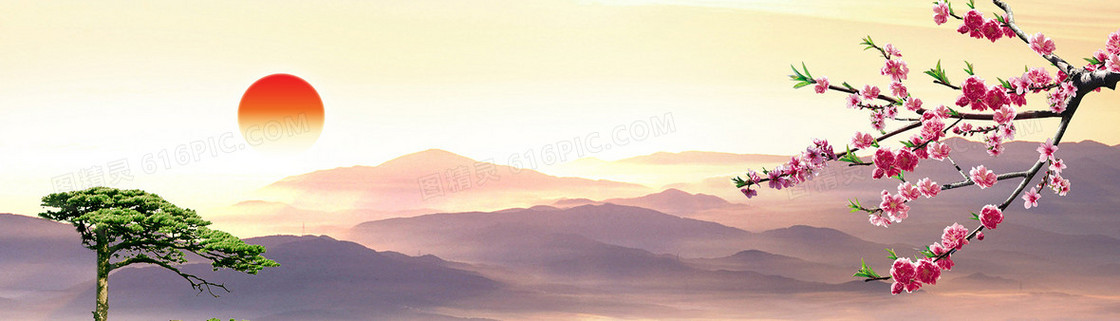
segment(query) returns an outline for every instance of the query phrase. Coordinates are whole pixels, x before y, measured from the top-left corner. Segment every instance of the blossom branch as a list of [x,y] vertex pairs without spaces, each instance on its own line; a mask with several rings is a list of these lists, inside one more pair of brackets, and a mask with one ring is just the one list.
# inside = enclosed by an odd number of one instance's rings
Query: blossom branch
[[[993,0],[993,3],[1007,14],[1007,18],[1006,25],[1023,41],[1029,45],[1031,42],[1026,34],[1019,28],[1015,22],[1014,14],[1011,8],[1002,0]],[[1042,55],[1043,58],[1047,60],[1056,67],[1067,74],[1073,74],[1074,68],[1069,63],[1055,54],[1051,53],[1052,54]]]
[[[1058,145],[1065,133],[1072,118],[1085,94],[1094,88],[1079,88],[1078,94],[1072,98],[1069,103],[1069,107],[1065,112],[1057,130],[1052,140],[1054,145]],[[1005,210],[1022,192],[1030,183],[1039,170],[1043,167],[1044,162],[1035,162],[1029,170],[1025,171],[1024,179],[1009,196],[1005,201],[998,206],[999,211]],[[968,234],[965,240],[971,240],[985,228],[982,224]],[[934,258],[935,262],[943,259],[958,251],[954,248],[949,250]],[[1114,87],[1115,82],[1111,83]]]
[[[941,186],[942,191],[952,189],[974,185],[976,183],[966,176],[966,179],[962,181],[948,184],[945,184]],[[1028,171],[1021,171],[1019,172],[1013,172],[1001,174],[997,175],[997,181],[1001,181],[1006,179],[1022,177],[1026,177],[1029,173]],[[958,165],[957,169],[964,175],[963,170],[962,171]]]

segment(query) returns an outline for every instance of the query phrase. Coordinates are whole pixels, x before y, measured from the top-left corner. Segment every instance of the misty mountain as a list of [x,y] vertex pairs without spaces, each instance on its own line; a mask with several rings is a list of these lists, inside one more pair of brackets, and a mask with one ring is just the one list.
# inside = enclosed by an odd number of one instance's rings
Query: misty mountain
[[774,254],[758,250],[745,250],[729,256],[714,258],[703,258],[689,259],[685,262],[702,269],[713,270],[746,271],[752,271],[767,274],[779,275],[796,279],[832,283],[839,283],[854,280],[849,275],[840,272],[847,271],[843,268],[831,265],[811,262],[789,256]]
[[609,203],[613,204],[648,208],[672,215],[685,216],[701,211],[732,206],[732,204],[723,199],[713,195],[703,194],[693,194],[676,189],[667,189],[661,192],[633,198],[616,198],[599,201],[594,201],[587,199],[564,199],[556,201],[552,206],[563,207],[571,207],[583,205]]
[[75,228],[70,225],[28,216],[8,214],[0,214],[0,297],[4,297],[6,292],[41,291],[61,291],[80,283],[94,279],[95,273],[91,268],[96,262],[94,252],[81,246],[81,239]]
[[573,234],[603,243],[646,250],[655,253],[679,253],[697,256],[717,256],[733,254],[747,246],[751,233],[719,224],[674,216],[648,209],[610,204],[598,205],[587,205],[564,209],[542,206],[525,209],[514,209],[495,212],[477,212],[434,214],[407,218],[397,218],[363,223],[352,228],[347,238],[375,248],[390,248],[410,253],[418,251],[459,260],[469,260],[472,249],[462,249],[458,244],[488,237],[492,234],[507,235],[506,231],[538,231],[549,234]]
[[[182,270],[226,285],[232,291],[228,293],[215,289],[220,298],[214,298],[207,294],[200,294],[172,272],[156,267],[124,268],[110,276],[111,313],[116,320],[182,319],[187,320],[205,319],[215,316],[227,316],[255,320],[384,320],[397,319],[424,320],[450,320],[457,319],[424,310],[428,308],[448,306],[457,300],[469,297],[482,297],[503,291],[504,285],[472,272],[449,267],[442,260],[432,257],[410,257],[396,253],[375,251],[351,242],[339,241],[323,236],[274,236],[246,239],[247,243],[266,245],[268,249],[266,256],[280,263],[281,267],[262,270],[257,276],[227,271],[212,272],[208,264],[187,264]],[[84,290],[53,316],[62,319],[86,314],[93,301],[93,283],[87,283]]]
[[637,184],[569,177],[557,177],[544,174],[529,168],[518,168],[495,164],[491,161],[478,161],[441,150],[434,149],[402,156],[375,166],[357,166],[317,171],[282,179],[265,187],[260,191],[261,199],[282,202],[298,207],[319,210],[366,209],[381,211],[397,211],[414,209],[437,208],[448,210],[498,209],[513,206],[532,206],[538,200],[565,197],[617,197],[637,195],[648,192],[648,188]]

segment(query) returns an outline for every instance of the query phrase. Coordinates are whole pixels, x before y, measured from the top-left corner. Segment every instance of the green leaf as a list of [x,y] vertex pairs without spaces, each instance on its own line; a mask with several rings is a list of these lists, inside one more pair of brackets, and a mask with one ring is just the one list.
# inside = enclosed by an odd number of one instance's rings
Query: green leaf
[[850,199],[848,207],[851,208],[850,213],[854,212],[861,211],[860,207],[856,204],[856,202]]
[[746,181],[739,177],[735,177],[731,180],[736,184],[736,188],[741,188],[745,186],[748,186],[750,183]]
[[1095,57],[1092,57],[1088,58],[1082,58],[1088,62],[1093,65],[1099,65],[1103,63],[1100,61]]
[[849,84],[847,82],[843,82],[842,85],[846,88],[852,91],[858,92],[859,90],[853,87]]
[[894,250],[887,248],[889,249],[884,249],[889,253],[888,258],[889,259],[893,261],[898,259],[898,258]]
[[1006,25],[1008,23],[1004,20],[1003,16],[995,13],[992,14],[996,17],[996,20],[1002,24]]
[[898,175],[892,176],[892,178],[896,178],[903,182],[906,182],[905,177],[904,179],[903,174],[901,171]]
[[868,50],[873,48],[877,48],[877,47],[869,35],[862,39],[862,40],[860,44],[865,46],[864,50]]
[[903,145],[909,148],[914,148],[916,145],[909,141],[906,141],[904,140],[899,142],[903,144]]
[[867,265],[863,259],[861,259],[861,267],[853,276],[853,277],[876,278],[882,278],[876,272]]
[[792,87],[796,89],[798,88],[801,88],[813,84],[812,82],[803,81],[796,84]]
[[963,70],[971,76],[975,75],[974,74],[974,71],[973,66],[970,62],[966,61],[963,61],[966,63],[967,67],[968,68]]
[[953,109],[954,108],[948,107],[947,108],[952,116],[960,116],[960,113]]
[[813,79],[813,78],[807,68],[804,62],[802,62],[804,74],[805,75],[811,80]]
[[979,215],[973,212],[971,215],[970,219],[979,221],[980,220]]
[[1005,89],[1013,89],[1010,83],[998,77],[997,78],[997,79]]
[[879,148],[880,146],[877,140],[874,140],[871,146],[874,147]]
[[927,247],[923,250],[918,251],[925,256],[927,258],[932,258],[937,256],[930,250],[929,246],[925,246]]
[[975,9],[975,7],[974,0],[969,0],[970,1],[966,4],[971,8],[969,9]]

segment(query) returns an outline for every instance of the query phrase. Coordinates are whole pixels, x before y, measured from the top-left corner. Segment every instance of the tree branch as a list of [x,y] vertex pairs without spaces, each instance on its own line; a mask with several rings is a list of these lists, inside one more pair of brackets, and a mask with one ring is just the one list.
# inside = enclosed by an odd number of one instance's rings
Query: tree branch
[[174,272],[190,283],[191,287],[197,290],[201,293],[204,290],[214,297],[219,297],[213,292],[213,288],[219,288],[229,293],[230,291],[223,284],[213,283],[195,275],[183,272],[180,269],[165,262],[154,259],[144,255],[138,255],[113,265],[110,270],[112,270],[133,264],[145,263],[159,266]]
[[[1026,34],[1016,25],[1014,14],[1010,7],[1003,0],[993,0],[993,3],[1007,14],[1007,18],[1006,25],[1025,43],[1029,44],[1030,42]],[[1074,73],[1074,68],[1067,62],[1055,54],[1041,56],[1060,70],[1064,72],[1068,75]]]
[[[958,182],[947,184],[942,185],[941,190],[946,190],[969,186],[975,184],[971,179],[966,177],[966,180]],[[1022,171],[1020,172],[1014,172],[997,175],[997,181],[1005,180],[1010,178],[1025,177],[1029,174],[1029,171]],[[961,172],[963,176],[963,171],[961,171]]]
[[[1085,90],[1079,87],[1078,93],[1070,100],[1068,108],[1063,114],[1062,120],[1052,140],[1054,145],[1058,145],[1063,137],[1074,114],[1078,108],[1082,99],[1086,93],[1090,92],[1092,88]],[[1002,211],[1007,209],[1007,208],[1031,182],[1036,174],[1043,166],[1044,162],[1035,162],[1033,166],[1028,170],[1020,173],[1025,173],[1025,178],[1008,197],[1005,201],[997,207]],[[980,232],[984,229],[984,225],[980,225],[970,233],[965,240],[971,240]],[[937,261],[958,251],[954,248],[936,257],[933,261]]]

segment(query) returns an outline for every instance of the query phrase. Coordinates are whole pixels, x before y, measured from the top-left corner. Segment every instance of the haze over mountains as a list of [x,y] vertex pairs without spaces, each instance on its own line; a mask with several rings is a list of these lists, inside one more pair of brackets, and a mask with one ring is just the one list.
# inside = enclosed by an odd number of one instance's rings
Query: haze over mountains
[[531,204],[535,200],[552,195],[568,195],[578,197],[624,196],[649,191],[646,187],[637,184],[569,177],[555,177],[526,168],[519,168],[471,159],[441,150],[428,150],[399,157],[376,166],[358,166],[319,171],[285,178],[262,189],[262,194],[298,207],[325,210],[373,208],[382,211],[394,211],[421,208],[467,207],[477,209],[498,209]]
[[[113,320],[236,318],[254,320],[459,320],[464,318],[566,320],[588,317],[611,319],[813,319],[837,317],[863,319],[925,311],[930,318],[948,318],[965,308],[981,318],[1000,318],[999,309],[1025,311],[1038,318],[1108,319],[1120,317],[1116,288],[1120,287],[1120,218],[1115,214],[1120,149],[1091,142],[1060,144],[1074,188],[1066,198],[1045,193],[1038,209],[1022,210],[1018,201],[1008,210],[1006,222],[953,257],[958,266],[943,275],[942,282],[910,296],[890,297],[883,282],[865,283],[850,277],[863,259],[883,275],[889,272],[886,247],[908,256],[939,238],[941,229],[952,222],[974,225],[966,213],[1003,199],[1017,181],[999,182],[994,188],[944,191],[938,198],[914,201],[909,220],[886,229],[868,225],[865,217],[842,208],[852,196],[871,203],[882,189],[894,190],[897,181],[871,181],[867,168],[833,164],[801,192],[762,190],[760,196],[748,201],[732,187],[725,171],[741,160],[771,161],[787,157],[693,152],[663,153],[611,162],[593,161],[607,167],[630,162],[658,168],[655,173],[692,173],[689,180],[652,187],[635,181],[611,181],[556,176],[479,162],[436,149],[412,154],[382,164],[325,170],[285,178],[262,189],[263,200],[246,200],[202,217],[212,218],[219,229],[230,230],[270,249],[266,254],[283,265],[255,276],[209,271],[208,265],[188,265],[185,269],[219,279],[234,290],[218,299],[196,294],[180,278],[156,268],[127,268],[113,274],[110,286]],[[0,215],[0,309],[0,320],[85,319],[92,301],[93,254],[80,246],[76,232],[67,225],[19,215]],[[1037,143],[1011,142],[1004,155],[994,159],[965,152],[953,159],[965,169],[982,162],[999,172],[1014,170],[1034,160]],[[949,165],[926,160],[909,178],[929,176],[943,183],[961,178]],[[473,187],[452,192],[446,188],[447,168],[470,168]],[[420,177],[436,173],[445,180],[441,196],[424,198]],[[494,168],[500,178],[477,185],[476,166]],[[950,138],[949,142],[958,153],[980,145]]]

